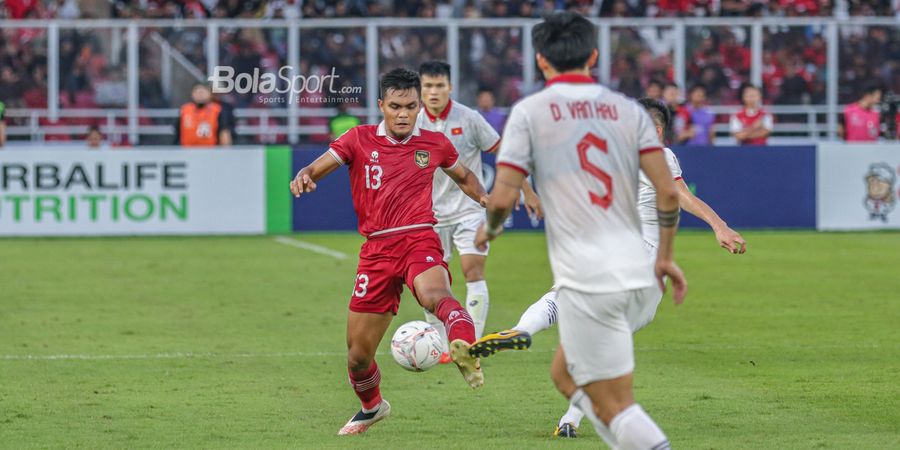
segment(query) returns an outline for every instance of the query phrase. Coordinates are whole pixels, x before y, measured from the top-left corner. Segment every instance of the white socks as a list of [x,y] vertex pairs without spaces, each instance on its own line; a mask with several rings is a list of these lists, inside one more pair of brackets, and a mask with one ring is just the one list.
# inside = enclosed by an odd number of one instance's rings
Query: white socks
[[540,299],[529,307],[522,315],[517,325],[513,329],[515,330],[528,332],[529,334],[534,335],[554,325],[557,321],[557,306],[555,302],[557,295],[557,291],[550,291]]
[[584,393],[582,389],[577,389],[570,400],[570,405],[578,408],[590,421],[594,426],[595,430],[612,450],[618,450],[621,448],[615,435],[594,413],[592,402],[589,396]]
[[476,339],[480,339],[483,335],[490,304],[487,284],[485,280],[471,282],[466,282],[466,289],[467,292],[465,306],[467,311],[473,320],[476,334]]
[[580,426],[581,422],[585,415],[581,410],[576,404],[570,402],[569,408],[559,421],[559,425],[561,426],[565,423],[571,423],[577,428]]
[[433,314],[427,310],[423,309],[425,316],[426,321],[431,325],[439,332],[441,337],[441,341],[444,346],[443,353],[448,353],[449,351],[448,339],[446,329],[442,321]]
[[657,425],[638,404],[633,404],[621,412],[612,419],[609,428],[615,436],[619,444],[619,448],[623,450],[670,450],[670,445],[665,435]]

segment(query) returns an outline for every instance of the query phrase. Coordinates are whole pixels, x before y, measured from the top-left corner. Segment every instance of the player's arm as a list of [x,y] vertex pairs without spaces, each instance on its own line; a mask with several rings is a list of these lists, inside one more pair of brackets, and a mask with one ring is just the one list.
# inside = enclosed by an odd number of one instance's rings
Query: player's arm
[[487,193],[483,186],[474,173],[466,166],[461,161],[451,167],[443,169],[446,174],[454,181],[465,194],[483,206],[487,204]]
[[480,228],[476,237],[476,246],[480,249],[486,248],[486,243],[499,235],[503,229],[503,224],[513,209],[519,198],[519,193],[526,176],[524,172],[505,165],[500,165],[497,170],[497,174],[487,207],[487,216],[485,225]]
[[335,170],[341,165],[330,152],[326,152],[310,164],[300,170],[290,184],[291,193],[297,198],[303,193],[312,192],[316,190],[317,182]]
[[746,252],[746,243],[740,234],[730,228],[710,206],[701,199],[697,197],[693,194],[682,178],[675,182],[679,195],[679,204],[682,209],[706,222],[713,230],[720,246],[728,250],[732,253],[738,253],[742,254]]
[[[538,219],[543,219],[543,212],[540,198],[534,190],[528,177],[523,179],[522,185],[523,203],[526,209],[527,214]],[[516,208],[518,211],[518,202]]]
[[658,220],[660,235],[660,243],[655,264],[655,273],[662,289],[665,289],[664,275],[671,279],[674,291],[673,297],[676,304],[682,303],[687,291],[687,282],[681,270],[674,261],[674,239],[677,228],[679,213],[679,194],[671,173],[662,151],[645,151],[640,156],[640,166],[655,188],[657,195]]

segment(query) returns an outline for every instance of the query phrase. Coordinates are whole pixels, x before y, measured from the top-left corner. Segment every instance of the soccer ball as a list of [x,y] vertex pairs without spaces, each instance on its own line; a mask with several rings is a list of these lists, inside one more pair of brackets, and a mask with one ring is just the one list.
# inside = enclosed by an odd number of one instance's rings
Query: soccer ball
[[411,321],[400,326],[396,331],[391,340],[391,351],[396,362],[406,370],[420,372],[427,370],[438,364],[444,347],[440,333],[428,323],[423,321]]

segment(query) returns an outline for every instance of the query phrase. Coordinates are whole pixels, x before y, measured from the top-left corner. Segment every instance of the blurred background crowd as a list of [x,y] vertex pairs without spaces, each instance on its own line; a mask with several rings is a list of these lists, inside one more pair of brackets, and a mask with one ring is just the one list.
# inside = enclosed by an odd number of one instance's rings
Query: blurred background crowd
[[[873,16],[900,17],[900,0],[418,0],[81,0],[7,0],[0,3],[0,19],[154,18],[358,18],[362,17],[481,18],[534,18],[551,9],[571,9],[592,17],[748,17]],[[117,46],[122,28],[60,28],[59,82],[61,108],[124,108],[127,97],[124,45]],[[766,26],[763,35],[762,103],[769,105],[822,105],[826,98],[826,35],[822,26]],[[460,35],[460,80],[455,89],[460,100],[468,104],[482,103],[485,110],[509,107],[524,94],[521,28],[467,28]],[[709,105],[739,105],[741,86],[751,80],[751,29],[745,26],[688,27],[686,47],[687,86],[679,86],[683,102],[692,86],[702,83]],[[161,69],[163,59],[176,54],[176,79],[203,79],[206,69],[206,28],[200,27],[140,28],[139,101],[141,108],[176,108],[189,97],[190,84],[172,85]],[[855,101],[866,84],[878,80],[887,92],[900,92],[900,29],[896,26],[843,26],[840,31],[839,102],[845,104]],[[612,31],[611,85],[634,98],[643,95],[654,80],[672,81],[674,46],[672,27],[613,27]],[[9,108],[47,108],[48,69],[46,28],[0,28],[0,100]],[[365,27],[328,28],[300,30],[299,74],[325,74],[335,68],[345,86],[365,86]],[[220,27],[218,36],[219,64],[233,66],[236,72],[275,71],[289,63],[286,28]],[[447,59],[446,30],[439,27],[401,28],[379,28],[379,72],[400,65],[415,67],[424,60]],[[253,95],[230,95],[220,98],[238,108],[282,108],[286,105]],[[61,118],[54,124],[90,125],[91,119]],[[301,119],[303,125],[323,125],[328,119],[311,117]],[[259,125],[259,118],[238,119],[238,124]],[[172,119],[144,119],[141,123],[171,123]],[[266,118],[273,126],[285,121],[281,117]],[[349,108],[366,106],[364,95]],[[282,141],[284,136],[272,135],[260,140]],[[313,142],[328,140],[327,134],[312,137]],[[309,103],[306,107],[332,107],[336,105]]]

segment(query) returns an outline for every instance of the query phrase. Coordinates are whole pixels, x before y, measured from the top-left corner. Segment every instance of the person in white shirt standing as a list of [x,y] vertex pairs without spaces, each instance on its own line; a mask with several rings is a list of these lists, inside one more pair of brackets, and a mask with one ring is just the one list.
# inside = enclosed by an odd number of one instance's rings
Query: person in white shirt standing
[[[459,189],[450,177],[436,172],[433,187],[433,209],[438,222],[435,229],[442,241],[445,261],[449,263],[455,247],[459,254],[461,267],[466,283],[466,308],[474,320],[477,339],[482,336],[490,304],[488,288],[484,274],[488,251],[475,248],[474,239],[477,229],[485,220],[484,209]],[[425,107],[420,111],[417,121],[418,128],[442,133],[449,139],[458,152],[463,163],[484,183],[483,174],[482,152],[492,152],[499,148],[500,136],[488,122],[476,111],[451,99],[450,65],[442,61],[429,61],[422,64],[419,69],[422,87],[421,93]],[[525,203],[529,213],[540,214],[540,203],[527,180],[521,185],[525,191]],[[426,320],[440,331],[446,342],[446,334],[442,322],[425,310]],[[444,355],[441,362],[449,362],[449,355]]]
[[[547,81],[546,88],[515,105],[508,120],[500,150],[497,177],[488,205],[488,219],[475,238],[479,248],[502,233],[503,222],[514,206],[523,177],[533,172],[543,202],[551,267],[558,292],[560,344],[550,373],[558,388],[575,387],[561,392],[582,409],[611,449],[663,450],[669,448],[668,439],[645,411],[634,401],[632,388],[634,364],[632,329],[655,306],[667,276],[673,286],[675,303],[682,303],[687,291],[687,280],[673,260],[673,242],[679,214],[678,192],[666,162],[652,119],[637,102],[593,82],[588,74],[598,58],[596,28],[587,19],[573,12],[556,12],[534,27],[532,34],[537,63]],[[639,176],[641,169],[656,189],[660,240],[655,265],[644,248],[637,205]]]

